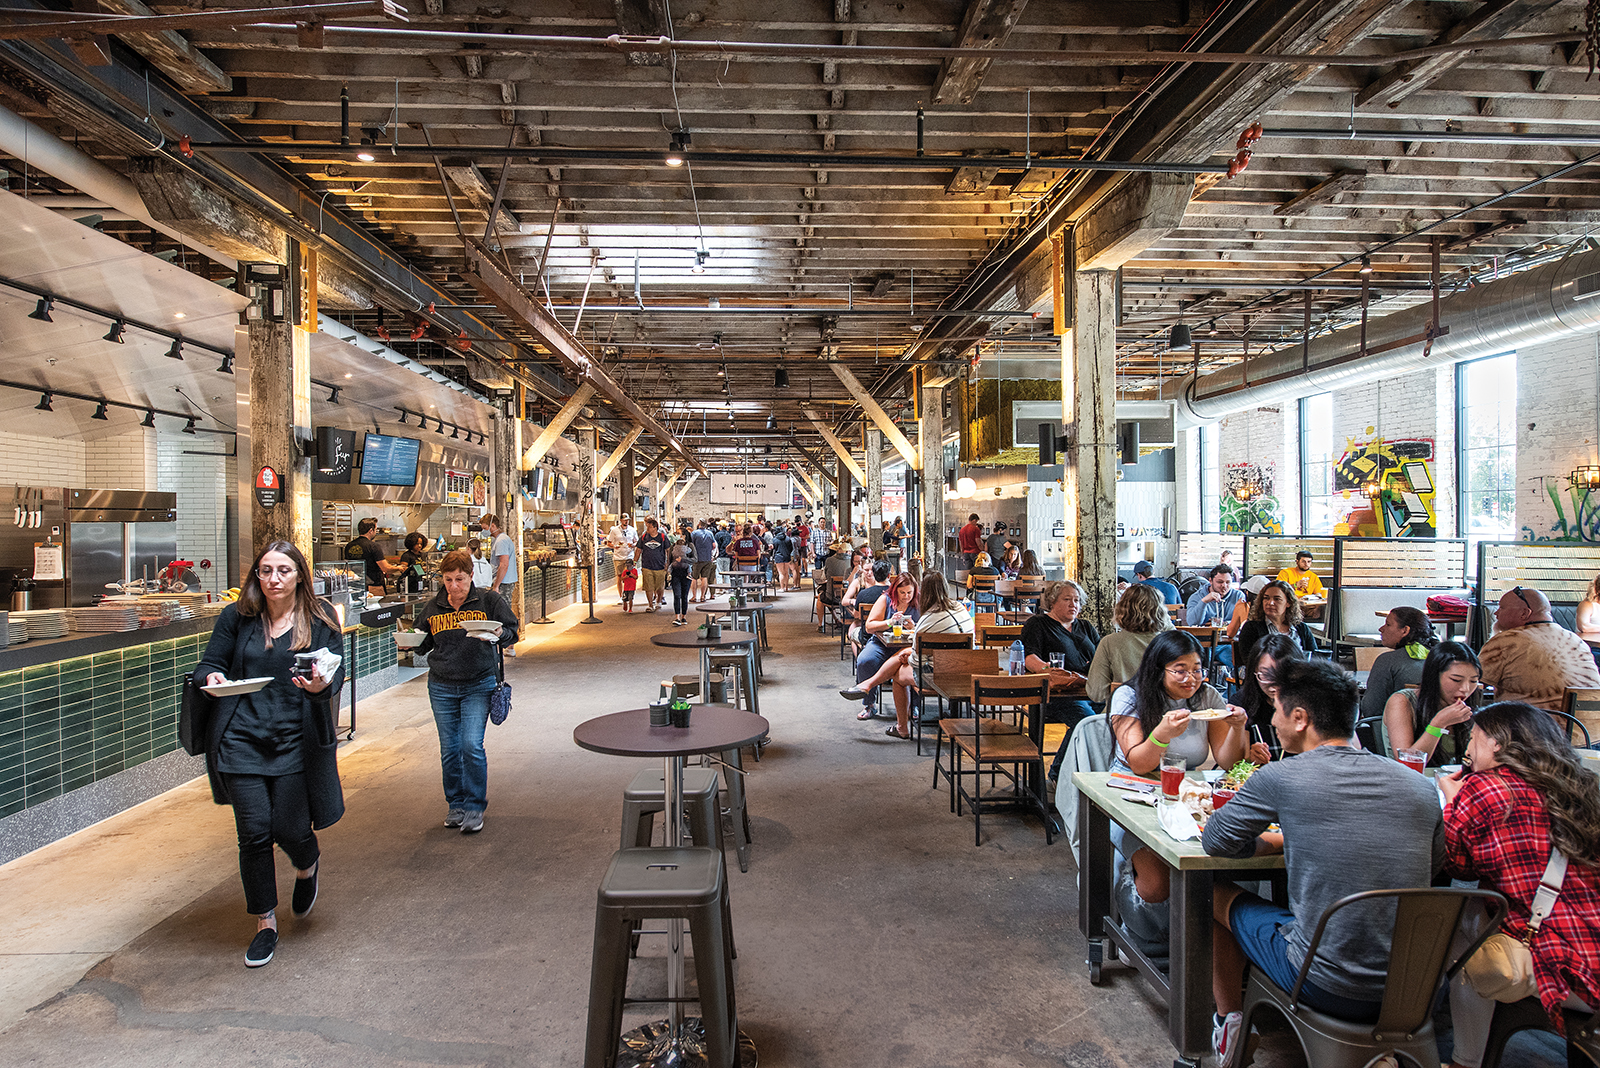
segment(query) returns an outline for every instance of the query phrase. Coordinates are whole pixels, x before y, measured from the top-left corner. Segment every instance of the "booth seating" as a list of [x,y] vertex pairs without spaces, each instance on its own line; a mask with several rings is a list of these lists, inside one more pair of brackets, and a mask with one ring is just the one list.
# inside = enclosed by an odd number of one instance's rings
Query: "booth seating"
[[[1489,624],[1499,600],[1508,591],[1518,586],[1537,589],[1551,601],[1553,621],[1569,630],[1576,630],[1576,610],[1600,569],[1600,546],[1584,544],[1508,542],[1481,542],[1478,546],[1478,584],[1473,613]],[[1480,647],[1490,634],[1488,626],[1483,626],[1474,647]]]
[[1471,594],[1466,585],[1466,541],[1462,539],[1375,538],[1341,537],[1333,539],[1334,568],[1328,592],[1328,606],[1321,629],[1313,625],[1313,632],[1333,646],[1336,656],[1342,647],[1379,644],[1378,631],[1384,613],[1401,606],[1410,606],[1426,613],[1429,596],[1450,595],[1470,600]]
[[1243,536],[1242,579],[1259,574],[1275,578],[1282,569],[1294,567],[1297,552],[1308,551],[1313,555],[1313,571],[1327,588],[1331,588],[1334,582],[1334,538],[1330,536],[1301,536],[1253,534]]

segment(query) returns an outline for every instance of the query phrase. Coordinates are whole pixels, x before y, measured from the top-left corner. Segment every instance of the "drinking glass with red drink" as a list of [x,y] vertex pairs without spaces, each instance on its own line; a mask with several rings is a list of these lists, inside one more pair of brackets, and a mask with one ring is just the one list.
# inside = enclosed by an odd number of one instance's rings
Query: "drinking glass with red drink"
[[1178,800],[1180,787],[1186,772],[1186,761],[1183,757],[1169,754],[1162,757],[1160,771],[1163,797],[1169,800]]
[[1220,808],[1235,796],[1236,792],[1234,789],[1225,788],[1220,787],[1214,787],[1212,792],[1213,810]]
[[1419,773],[1424,773],[1429,755],[1424,751],[1412,749],[1401,749],[1396,752],[1396,759]]

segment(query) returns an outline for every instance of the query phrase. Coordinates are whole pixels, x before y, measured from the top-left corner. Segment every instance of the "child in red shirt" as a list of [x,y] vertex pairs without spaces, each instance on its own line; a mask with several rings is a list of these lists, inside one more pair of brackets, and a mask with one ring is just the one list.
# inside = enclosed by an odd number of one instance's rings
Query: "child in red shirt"
[[634,594],[638,582],[639,572],[633,561],[628,561],[620,575],[624,613],[631,613]]

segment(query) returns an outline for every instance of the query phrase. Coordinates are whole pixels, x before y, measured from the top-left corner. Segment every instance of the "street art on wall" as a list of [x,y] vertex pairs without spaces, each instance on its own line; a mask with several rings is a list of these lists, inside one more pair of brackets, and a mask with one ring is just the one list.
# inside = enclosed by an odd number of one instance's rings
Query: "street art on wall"
[[[1226,533],[1284,533],[1282,505],[1275,495],[1275,463],[1244,462],[1224,465],[1222,492],[1220,504],[1220,531]],[[1249,487],[1249,498],[1241,500],[1238,490]]]
[[1571,485],[1567,487],[1571,517],[1563,506],[1557,480],[1545,479],[1545,488],[1554,507],[1556,519],[1551,525],[1548,533],[1536,535],[1531,527],[1523,526],[1525,540],[1531,542],[1600,544],[1600,493]]
[[[1438,523],[1435,509],[1434,442],[1430,439],[1387,440],[1374,437],[1362,443],[1347,439],[1345,452],[1333,466],[1333,487],[1349,505],[1349,510],[1335,525],[1334,534],[1382,537],[1411,537],[1430,538],[1436,536]],[[1367,487],[1376,484],[1379,492],[1369,497]]]

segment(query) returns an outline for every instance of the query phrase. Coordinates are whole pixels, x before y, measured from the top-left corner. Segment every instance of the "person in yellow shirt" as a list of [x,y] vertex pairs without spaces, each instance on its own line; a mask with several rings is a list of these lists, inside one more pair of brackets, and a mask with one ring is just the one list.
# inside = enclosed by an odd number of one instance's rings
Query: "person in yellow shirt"
[[1323,596],[1324,588],[1319,578],[1312,570],[1313,556],[1311,552],[1303,550],[1296,554],[1295,566],[1282,569],[1277,576],[1277,580],[1288,583],[1299,596]]

